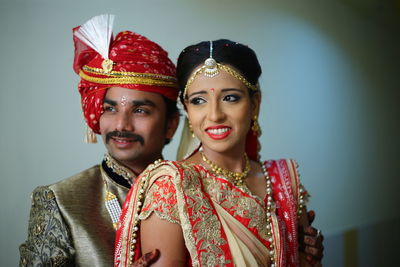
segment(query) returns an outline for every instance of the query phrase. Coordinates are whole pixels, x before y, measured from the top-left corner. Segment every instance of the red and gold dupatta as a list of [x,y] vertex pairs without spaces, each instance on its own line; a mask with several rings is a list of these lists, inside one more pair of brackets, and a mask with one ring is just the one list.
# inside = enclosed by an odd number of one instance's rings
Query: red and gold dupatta
[[[146,193],[152,184],[157,182],[160,177],[168,177],[172,185],[168,187],[175,199],[167,202],[172,203],[176,202],[180,221],[190,259],[187,266],[232,266],[242,259],[235,259],[238,250],[232,243],[239,244],[238,249],[242,251],[244,256],[250,252],[259,266],[269,266],[268,251],[269,242],[266,238],[266,218],[264,204],[259,198],[252,196],[250,192],[237,187],[225,179],[214,175],[199,165],[187,165],[183,163],[166,161],[150,167],[144,172],[131,189],[125,202],[117,235],[115,257],[115,266],[128,266],[141,256],[140,245],[140,230],[133,227],[140,227],[135,223],[138,210],[138,196]],[[272,160],[264,163],[270,175],[273,186],[273,195],[276,205],[276,213],[273,217],[273,230],[276,266],[298,266],[297,213],[297,207],[299,192],[299,183],[294,160]],[[240,244],[244,246],[245,250],[240,249]]]

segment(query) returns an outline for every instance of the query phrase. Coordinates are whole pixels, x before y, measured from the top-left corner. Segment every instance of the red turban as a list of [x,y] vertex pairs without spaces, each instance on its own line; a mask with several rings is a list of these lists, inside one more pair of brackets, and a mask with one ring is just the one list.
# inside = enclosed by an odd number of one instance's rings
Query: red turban
[[[144,91],[158,93],[173,101],[177,100],[178,92],[178,88],[176,80],[176,71],[175,66],[168,57],[168,53],[155,43],[143,36],[129,31],[119,32],[114,40],[111,40],[109,51],[109,59],[105,59],[98,53],[87,45],[74,34],[75,55],[73,68],[76,73],[80,75],[81,79],[78,88],[81,95],[81,102],[84,115],[87,124],[95,133],[99,134],[99,119],[102,113],[104,97],[106,93],[106,89],[115,86]],[[80,28],[77,27],[72,30],[76,31]]]

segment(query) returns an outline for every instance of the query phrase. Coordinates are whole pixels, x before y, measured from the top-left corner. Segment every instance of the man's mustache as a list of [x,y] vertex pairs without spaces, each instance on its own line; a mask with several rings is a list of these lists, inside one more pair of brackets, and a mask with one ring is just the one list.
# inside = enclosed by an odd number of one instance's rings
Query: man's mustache
[[106,142],[107,144],[112,137],[123,138],[128,138],[138,142],[142,145],[144,145],[144,139],[142,136],[135,134],[131,132],[123,131],[111,131],[113,132],[108,132],[106,135]]

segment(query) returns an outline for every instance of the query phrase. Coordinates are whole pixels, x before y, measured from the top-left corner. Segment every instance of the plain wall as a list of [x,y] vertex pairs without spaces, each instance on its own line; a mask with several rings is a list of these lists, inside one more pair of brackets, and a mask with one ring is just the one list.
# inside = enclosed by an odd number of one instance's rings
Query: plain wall
[[[185,46],[204,40],[227,38],[247,44],[256,51],[263,69],[262,79],[263,101],[260,118],[263,134],[261,138],[263,159],[287,157],[295,158],[299,162],[302,181],[312,195],[309,207],[317,211],[316,227],[321,228],[328,237],[350,228],[388,220],[400,215],[399,202],[399,122],[399,32],[396,28],[344,3],[352,1],[281,1],[177,0],[118,1],[2,0],[0,4],[0,73],[1,77],[0,106],[1,137],[0,184],[1,217],[0,266],[16,266],[19,258],[17,246],[25,240],[30,206],[30,193],[36,186],[53,183],[70,176],[100,162],[105,150],[103,144],[87,145],[83,143],[85,127],[81,112],[80,99],[77,89],[78,77],[72,70],[73,48],[71,29],[98,14],[111,13],[116,15],[114,33],[124,30],[136,31],[161,44],[175,62],[179,53]],[[179,128],[173,142],[164,149],[166,159],[174,160],[180,133]]]

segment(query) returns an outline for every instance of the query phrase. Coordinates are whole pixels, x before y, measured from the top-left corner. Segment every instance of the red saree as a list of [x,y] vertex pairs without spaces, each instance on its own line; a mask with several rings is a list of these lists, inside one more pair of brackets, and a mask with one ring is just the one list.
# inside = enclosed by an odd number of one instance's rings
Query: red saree
[[[252,195],[246,187],[237,187],[223,177],[216,176],[200,165],[186,165],[185,163],[164,161],[148,167],[131,189],[124,204],[119,227],[116,238],[115,266],[129,266],[141,256],[140,245],[140,220],[146,219],[153,211],[158,217],[181,225],[189,257],[187,266],[270,266],[270,255],[274,256],[276,266],[299,266],[297,231],[297,215],[300,196],[301,189],[296,169],[296,163],[292,160],[282,160],[264,161],[271,179],[276,210],[271,216],[273,222],[271,230],[267,229],[266,201]],[[267,249],[272,241],[275,248],[272,253]],[[267,238],[267,231],[272,231],[273,240]]]

